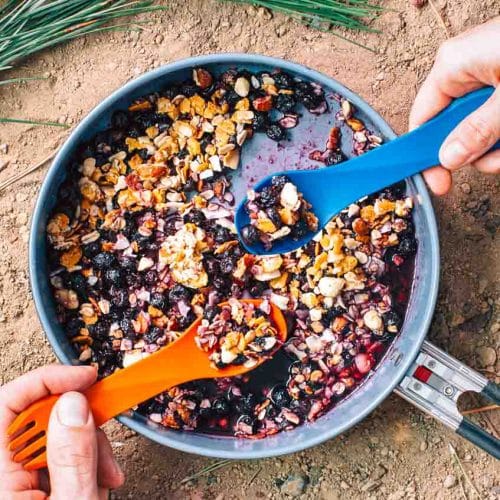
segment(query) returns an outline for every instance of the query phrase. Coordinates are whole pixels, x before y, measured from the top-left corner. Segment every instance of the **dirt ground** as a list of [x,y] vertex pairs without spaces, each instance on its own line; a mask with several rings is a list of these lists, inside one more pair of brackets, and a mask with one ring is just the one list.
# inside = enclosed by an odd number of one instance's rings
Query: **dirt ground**
[[[46,80],[1,88],[0,103],[1,115],[58,121],[72,125],[88,113],[98,102],[127,81],[152,68],[183,57],[207,53],[236,51],[261,53],[286,58],[311,66],[343,82],[372,104],[399,133],[405,131],[409,110],[417,89],[431,66],[437,48],[447,35],[429,4],[418,10],[406,1],[382,2],[395,10],[384,13],[375,24],[384,33],[360,38],[361,42],[377,48],[376,54],[347,43],[330,34],[314,31],[284,17],[246,6],[237,6],[210,0],[164,2],[169,10],[144,17],[153,21],[140,33],[110,33],[81,39],[24,62],[17,74],[47,76]],[[358,499],[452,499],[477,497],[450,455],[448,444],[452,443],[471,482],[483,499],[500,498],[499,474],[493,459],[393,395],[362,423],[343,436],[315,448],[291,456],[251,462],[232,462],[193,481],[181,481],[217,461],[177,452],[152,443],[114,422],[105,427],[128,480],[124,487],[114,493],[114,498],[224,499],[245,498],[285,498],[289,495],[325,500]],[[440,297],[430,337],[436,344],[493,379],[499,377],[500,303],[498,288],[499,179],[488,178],[466,169],[456,175],[452,194],[434,201],[440,225],[442,276]],[[30,215],[45,168],[0,194],[0,348],[1,384],[31,369],[55,360],[38,321],[29,288],[27,272],[27,244]],[[0,149],[0,165],[10,162],[0,175],[0,180],[44,158],[59,145],[67,133],[60,129],[10,124],[0,126]],[[433,0],[452,36],[499,13],[497,0]],[[482,413],[478,421],[495,433],[500,427],[499,412]]]

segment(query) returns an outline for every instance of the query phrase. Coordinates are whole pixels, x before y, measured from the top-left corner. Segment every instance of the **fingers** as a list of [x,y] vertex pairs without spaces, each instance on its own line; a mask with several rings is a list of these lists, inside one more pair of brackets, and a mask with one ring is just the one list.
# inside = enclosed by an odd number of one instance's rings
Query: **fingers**
[[97,473],[98,449],[95,425],[89,406],[84,396],[77,392],[68,392],[61,396],[52,410],[49,423],[47,441],[47,460],[51,485],[51,500],[64,500],[77,497],[82,500],[94,500],[98,499]]
[[451,189],[452,183],[452,177],[450,171],[442,167],[434,167],[427,170],[423,173],[424,178],[427,184],[433,193],[440,196],[446,194]]
[[31,490],[29,491],[16,492],[6,491],[0,491],[0,498],[3,500],[47,500],[47,494],[40,490]]
[[475,160],[480,157],[492,147],[500,137],[500,87],[493,94],[484,104],[460,123],[449,135],[441,147],[439,156],[441,164],[445,167],[451,170],[455,170]]
[[7,422],[3,419],[0,419],[0,432],[7,428],[15,416],[34,402],[50,394],[58,394],[73,390],[82,390],[88,387],[96,380],[97,374],[95,368],[87,366],[74,366],[50,365],[35,370],[23,375],[17,379],[0,388],[0,399],[3,405],[11,415],[11,421]]
[[489,174],[500,174],[500,150],[496,150],[496,151],[489,153],[481,158],[473,162],[473,166],[478,170],[484,173]]
[[97,477],[99,486],[106,488],[113,489],[117,488],[123,485],[124,481],[124,475],[114,457],[111,446],[106,436],[103,431],[99,430],[97,432],[98,454],[98,462]]

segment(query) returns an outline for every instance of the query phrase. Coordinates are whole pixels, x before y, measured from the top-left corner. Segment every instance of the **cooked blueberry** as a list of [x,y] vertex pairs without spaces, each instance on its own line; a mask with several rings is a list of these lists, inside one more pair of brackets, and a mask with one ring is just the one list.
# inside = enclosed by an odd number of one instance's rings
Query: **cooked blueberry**
[[116,262],[116,257],[112,253],[106,252],[101,252],[94,256],[92,260],[93,265],[97,268],[103,270],[112,267]]
[[198,87],[193,83],[189,82],[185,82],[180,88],[180,93],[184,95],[186,97],[191,97],[195,95],[198,91]]
[[223,101],[227,103],[231,108],[235,106],[238,101],[242,99],[241,98],[234,90],[228,90],[223,96]]
[[411,256],[415,254],[417,250],[417,243],[414,237],[410,235],[406,235],[402,237],[402,238],[397,248],[397,253],[405,257]]
[[215,275],[220,272],[219,261],[212,257],[207,257],[205,260],[205,268],[208,274],[212,276]]
[[212,322],[220,311],[220,308],[217,306],[207,306],[205,309],[203,316],[206,319]]
[[259,192],[258,202],[261,206],[266,207],[271,207],[277,204],[279,196],[279,192],[272,186],[266,186]]
[[176,284],[169,290],[168,295],[168,299],[171,304],[175,304],[181,301],[190,302],[192,295],[192,291],[186,287],[180,284]]
[[304,220],[300,220],[293,226],[292,227],[291,232],[291,236],[294,240],[298,240],[302,238],[307,235],[308,232],[310,232],[306,222]]
[[196,209],[192,209],[191,211],[184,216],[184,222],[188,223],[192,223],[197,225],[199,226],[203,224],[204,221],[205,223],[206,218],[202,211]]
[[266,285],[262,282],[256,281],[249,289],[249,293],[254,297],[261,297],[263,293],[266,289]]
[[184,329],[188,328],[196,319],[196,317],[192,311],[190,311],[186,316],[182,316],[177,320],[179,328]]
[[104,322],[100,322],[96,324],[95,324],[93,329],[92,336],[99,339],[104,339],[108,336],[109,332],[109,324],[103,323]]
[[155,284],[158,280],[158,273],[154,270],[150,269],[144,273],[144,280],[146,284],[151,285]]
[[84,327],[85,326],[83,322],[78,318],[71,318],[70,320],[66,322],[65,327],[65,329],[69,336],[73,337],[79,335],[80,333],[80,329]]
[[331,151],[328,155],[325,160],[325,164],[329,166],[335,165],[345,160],[345,156],[343,154],[340,150],[334,150],[336,151]]
[[286,130],[279,125],[280,124],[274,123],[270,125],[269,125],[266,131],[267,136],[274,141],[278,142],[279,141],[285,139],[286,135]]
[[214,413],[220,416],[222,416],[227,415],[230,411],[230,406],[226,399],[220,398],[214,401],[212,405],[212,409]]
[[269,118],[267,114],[267,113],[254,112],[254,117],[252,121],[252,128],[256,131],[265,131],[267,128],[269,124]]
[[218,290],[223,291],[227,289],[229,287],[227,280],[220,276],[215,276],[213,280],[213,286]]
[[133,272],[137,270],[137,262],[135,259],[129,258],[125,258],[120,261],[120,265],[124,270]]
[[222,258],[219,262],[220,271],[224,274],[228,274],[232,272],[234,267],[234,265],[232,259],[228,257]]
[[277,175],[272,177],[271,181],[271,185],[277,188],[283,188],[286,183],[291,181],[290,180],[287,176],[283,175]]
[[232,283],[231,285],[230,292],[231,296],[237,298],[241,298],[241,297],[243,294],[243,290],[241,286],[236,283]]
[[275,101],[275,108],[284,113],[290,112],[296,104],[296,100],[293,95],[285,94],[279,94]]
[[119,110],[114,112],[111,118],[111,124],[113,128],[124,129],[126,129],[130,123],[129,116],[128,112],[121,110]]
[[101,248],[100,244],[96,241],[83,246],[82,250],[85,257],[90,258],[94,257],[96,255],[100,252]]
[[113,286],[120,287],[124,279],[124,276],[122,270],[118,268],[110,268],[112,269],[107,269],[104,274],[105,281],[110,285]]
[[83,275],[79,273],[75,272],[70,274],[68,281],[68,286],[75,291],[80,295],[86,296],[87,281]]
[[148,343],[154,343],[161,337],[162,337],[164,333],[162,329],[158,327],[152,327],[144,336],[144,340]]
[[274,80],[276,85],[280,88],[284,88],[289,89],[293,87],[295,82],[294,81],[292,77],[288,74],[284,72],[278,72],[280,73],[273,74],[272,77]]
[[390,312],[384,314],[383,317],[384,322],[386,329],[392,333],[398,332],[402,324],[402,320],[399,314],[395,311],[388,311]]
[[241,231],[241,235],[245,243],[249,245],[253,245],[259,241],[259,233],[257,229],[253,226],[249,224],[249,225],[244,226]]
[[129,304],[128,293],[126,290],[122,289],[114,289],[112,293],[111,304],[116,307],[118,308],[122,308],[128,305]]
[[131,319],[125,317],[120,320],[119,325],[124,334],[131,333],[129,332],[133,331],[133,325]]
[[281,408],[286,406],[290,404],[291,399],[287,389],[284,385],[277,385],[272,389],[271,394],[271,399],[275,405]]
[[276,227],[278,229],[282,226],[282,222],[277,208],[273,206],[274,207],[267,208],[266,211],[267,216]]
[[252,414],[257,403],[255,395],[251,393],[242,396],[235,402],[235,407],[238,412],[244,414]]
[[155,293],[151,293],[150,298],[150,302],[149,300],[150,305],[163,311],[167,308],[168,304],[168,302],[166,297],[163,293],[153,292]]
[[217,225],[214,231],[213,235],[215,242],[219,243],[223,243],[230,240],[231,238],[231,234],[228,229],[222,226],[218,225]]

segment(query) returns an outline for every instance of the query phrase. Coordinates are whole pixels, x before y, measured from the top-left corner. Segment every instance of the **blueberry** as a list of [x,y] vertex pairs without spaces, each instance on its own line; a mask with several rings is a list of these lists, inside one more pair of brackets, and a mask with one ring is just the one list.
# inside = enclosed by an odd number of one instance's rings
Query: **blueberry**
[[111,268],[106,270],[104,274],[104,278],[106,283],[111,286],[119,287],[123,284],[124,276],[122,270],[118,268]]
[[196,319],[195,315],[191,310],[186,316],[182,316],[179,318],[177,320],[179,328],[184,329],[188,328]]
[[284,385],[277,385],[272,389],[271,394],[271,399],[275,405],[281,408],[289,405],[291,399],[287,389]]
[[155,343],[159,338],[163,336],[163,332],[164,333],[162,329],[158,327],[152,327],[144,336],[144,340],[148,343]]
[[212,276],[215,275],[220,272],[219,261],[212,257],[208,257],[206,258],[205,259],[205,268],[208,274]]
[[125,258],[120,261],[120,265],[123,269],[127,271],[134,272],[137,270],[137,261],[134,259],[129,258]]
[[340,150],[336,150],[330,152],[324,161],[326,165],[331,166],[340,163],[345,160],[345,156],[343,154]]
[[232,272],[234,267],[233,261],[228,257],[224,257],[226,258],[221,259],[219,263],[220,271],[224,274],[228,274]]
[[229,287],[228,283],[223,277],[219,276],[215,276],[212,283],[215,289],[222,291],[224,291]]
[[257,200],[257,203],[264,207],[271,207],[278,203],[278,193],[276,189],[271,186],[266,186],[259,192],[259,196]]
[[68,286],[73,290],[78,293],[78,295],[86,297],[87,293],[86,294],[87,282],[85,278],[82,274],[74,272],[70,274],[68,281]]
[[397,252],[404,257],[408,257],[414,255],[417,250],[417,243],[414,237],[409,235],[402,236],[402,238],[397,248]]
[[241,235],[244,241],[247,245],[252,245],[258,242],[259,240],[259,233],[257,229],[253,226],[249,224],[249,225],[244,226],[241,231]]
[[82,250],[85,257],[89,258],[90,259],[92,258],[100,252],[101,248],[100,244],[96,241],[83,246]]
[[150,295],[150,299],[149,303],[154,307],[163,311],[168,307],[168,302],[166,296],[162,293],[155,292]]
[[291,236],[294,240],[298,240],[302,238],[310,231],[308,227],[306,222],[303,220],[299,220],[292,228],[291,232]]
[[266,285],[262,282],[256,281],[249,289],[249,293],[254,297],[261,297],[263,293],[266,289]]
[[129,304],[128,293],[126,290],[119,288],[117,289],[113,289],[112,295],[111,302],[112,305],[118,308],[122,308],[127,306]]
[[125,317],[120,320],[119,325],[121,330],[126,334],[133,332],[133,325],[131,319]]
[[84,327],[85,326],[83,322],[78,318],[71,318],[66,322],[65,326],[65,330],[70,337],[72,337],[76,336],[80,334],[80,329]]
[[327,309],[326,313],[323,315],[322,320],[324,320],[327,322],[327,326],[329,326],[332,321],[337,317],[343,315],[346,310],[339,306],[336,306],[331,308]]
[[255,395],[251,393],[241,396],[235,403],[235,407],[238,412],[242,414],[247,414],[251,415],[253,412],[257,402]]
[[116,264],[116,257],[112,254],[108,252],[101,252],[94,256],[92,260],[93,265],[97,268],[103,270],[111,267]]
[[241,287],[241,286],[236,283],[232,283],[231,285],[230,292],[231,296],[237,298],[241,298],[242,294],[243,296],[243,291]]
[[290,180],[287,176],[283,175],[277,175],[272,177],[271,181],[271,185],[280,189],[282,189],[287,182],[290,182]]
[[384,314],[383,317],[384,322],[386,329],[387,329],[393,333],[398,332],[402,324],[402,320],[400,315],[395,311],[392,310]]
[[269,118],[267,114],[268,113],[254,112],[254,117],[252,121],[252,126],[253,130],[262,132],[266,130],[269,124]]
[[93,338],[103,339],[107,338],[109,333],[110,325],[106,323],[102,322],[100,322],[94,325],[94,329],[92,333]]
[[285,94],[279,94],[275,101],[275,108],[284,113],[288,113],[294,108],[296,104],[296,100],[293,95]]
[[158,274],[155,270],[149,269],[144,275],[144,280],[146,284],[150,285],[154,285],[158,280]]
[[231,235],[228,229],[222,226],[218,225],[217,225],[214,231],[213,236],[216,243],[223,243],[230,240],[231,239]]
[[232,109],[236,104],[242,98],[233,90],[229,90],[223,95],[222,99],[225,103],[226,102]]
[[280,124],[274,123],[267,127],[266,132],[267,136],[272,140],[277,142],[286,138],[286,130],[279,125]]
[[142,286],[144,282],[143,278],[141,274],[133,273],[127,273],[125,277],[125,281],[128,286],[132,286],[133,287],[138,288]]
[[121,110],[119,110],[114,112],[111,118],[111,124],[113,128],[124,129],[126,129],[129,125],[130,121],[128,112]]
[[294,85],[294,81],[292,77],[288,74],[284,72],[278,72],[280,73],[273,74],[272,77],[273,78],[276,85],[280,88],[284,88],[289,89],[293,87]]
[[181,301],[189,302],[192,296],[192,292],[186,287],[180,284],[176,284],[169,290],[168,295],[168,299],[171,304],[175,304]]
[[282,223],[281,218],[278,211],[276,207],[272,206],[274,207],[267,208],[266,213],[268,217],[271,221],[276,227],[278,230],[282,225]]
[[201,210],[193,209],[191,211],[184,216],[184,222],[187,223],[192,223],[197,225],[200,226],[206,221],[206,217],[205,216]]
[[228,402],[224,399],[222,398],[218,398],[220,399],[217,399],[213,402],[212,407],[213,412],[217,415],[222,416],[229,414],[230,410],[230,406]]
[[220,308],[217,306],[209,306],[207,307],[206,307],[203,314],[203,318],[204,318],[212,322],[215,318],[220,312]]
[[198,92],[198,88],[194,83],[190,82],[186,82],[180,86],[180,93],[184,95],[186,97],[192,97]]

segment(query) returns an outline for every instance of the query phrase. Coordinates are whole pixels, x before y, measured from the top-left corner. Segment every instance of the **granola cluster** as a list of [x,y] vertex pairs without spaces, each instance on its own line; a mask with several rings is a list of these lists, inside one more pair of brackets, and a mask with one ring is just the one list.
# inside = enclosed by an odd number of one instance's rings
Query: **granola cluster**
[[[376,364],[401,326],[411,284],[412,262],[417,247],[411,218],[412,200],[406,196],[404,182],[348,207],[306,246],[290,254],[258,257],[246,253],[237,238],[233,221],[235,200],[231,190],[231,173],[237,168],[242,145],[256,133],[263,132],[272,140],[285,140],[287,128],[298,125],[297,109],[320,114],[329,110],[323,89],[279,71],[255,74],[231,69],[216,77],[203,68],[195,68],[192,79],[133,102],[128,109],[113,113],[110,128],[96,135],[69,164],[67,180],[60,186],[57,205],[47,225],[50,278],[59,319],[82,362],[96,364],[101,378],[135,362],[175,340],[198,317],[204,317],[199,343],[219,341],[220,363],[239,361],[257,346],[266,351],[274,336],[266,334],[247,343],[246,334],[259,328],[245,323],[244,332],[220,333],[214,326],[226,311],[216,308],[221,302],[250,297],[264,297],[285,312],[289,337],[284,347],[271,359],[243,377],[199,381],[177,386],[137,408],[155,422],[173,428],[228,433],[240,436],[263,437],[317,418],[357,386]],[[338,140],[341,134],[351,134],[356,155],[381,142],[354,116],[355,110],[339,98],[334,96],[342,106],[337,122],[317,160],[331,165],[343,159]]]
[[250,218],[250,223],[242,228],[241,236],[246,244],[251,245],[261,241],[265,249],[270,250],[275,241],[288,236],[295,240],[302,238],[308,233],[318,231],[318,220],[312,210],[312,206],[297,189],[297,188],[285,175],[273,176],[270,184],[259,191],[249,190],[247,194],[247,202],[245,206]]
[[253,303],[243,302],[231,297],[227,303],[213,308],[213,318],[203,318],[197,329],[195,340],[198,347],[203,350],[210,353],[209,357],[214,367],[223,368],[228,365],[243,365],[247,368],[252,368],[264,357],[268,357],[280,342],[277,331],[270,318],[271,308],[270,302],[266,298],[257,308]]

